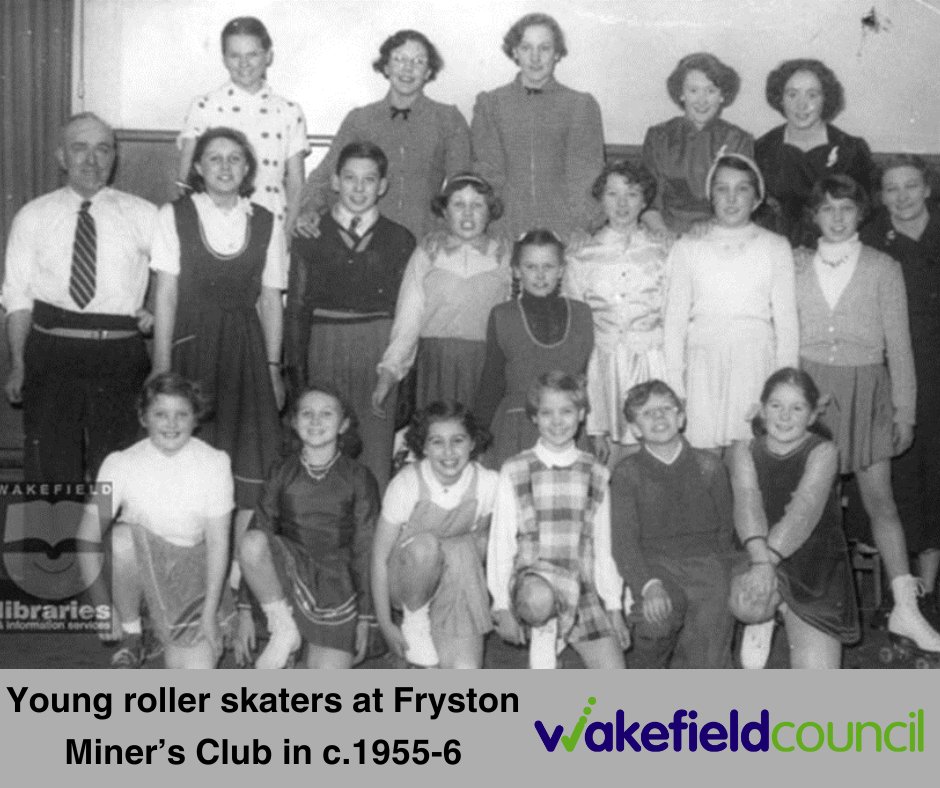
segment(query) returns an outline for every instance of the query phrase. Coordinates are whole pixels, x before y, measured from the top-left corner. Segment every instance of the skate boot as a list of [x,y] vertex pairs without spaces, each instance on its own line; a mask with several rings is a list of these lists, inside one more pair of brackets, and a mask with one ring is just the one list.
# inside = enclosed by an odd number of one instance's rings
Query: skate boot
[[290,607],[285,600],[281,599],[261,606],[266,616],[270,637],[266,646],[255,662],[255,669],[281,669],[288,665],[292,655],[302,646],[302,638],[294,620]]
[[918,578],[908,574],[894,579],[891,584],[894,600],[894,606],[888,619],[888,635],[891,645],[882,649],[879,655],[882,661],[887,664],[895,660],[910,661],[915,668],[933,668],[940,667],[940,634],[930,626],[921,613],[918,603],[918,597],[922,592]]
[[557,665],[556,647],[557,633],[557,618],[553,618],[541,626],[533,626],[530,632],[529,655],[529,668],[534,669],[555,669]]
[[401,632],[406,644],[405,658],[410,664],[417,667],[430,668],[436,667],[439,663],[439,657],[432,637],[429,610],[429,602],[423,606],[413,611],[403,606],[403,616],[401,626]]
[[749,624],[744,627],[740,648],[740,660],[742,668],[750,670],[759,670],[765,667],[770,653],[775,625],[775,618],[758,624]]

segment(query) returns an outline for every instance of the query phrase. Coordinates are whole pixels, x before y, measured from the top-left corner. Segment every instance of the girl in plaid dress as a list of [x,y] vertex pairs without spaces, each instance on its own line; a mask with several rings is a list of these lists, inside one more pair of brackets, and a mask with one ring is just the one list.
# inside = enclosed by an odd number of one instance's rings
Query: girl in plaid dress
[[541,375],[529,389],[525,411],[538,429],[539,439],[535,446],[507,460],[500,473],[487,558],[488,586],[493,598],[494,623],[502,639],[519,645],[529,639],[529,663],[531,668],[555,668],[557,654],[567,643],[574,647],[588,668],[623,668],[623,649],[629,645],[629,636],[621,612],[622,582],[610,553],[609,471],[594,458],[576,447],[575,438],[586,413],[588,403],[582,379],[556,371]]

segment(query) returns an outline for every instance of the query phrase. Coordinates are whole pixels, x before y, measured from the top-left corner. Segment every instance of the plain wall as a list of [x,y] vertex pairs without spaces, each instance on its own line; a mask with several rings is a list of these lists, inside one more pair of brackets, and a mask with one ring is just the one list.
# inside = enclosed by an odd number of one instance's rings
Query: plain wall
[[[846,88],[847,109],[836,121],[842,128],[865,137],[875,150],[929,152],[940,151],[940,106],[932,78],[940,52],[940,11],[927,0],[604,0],[545,0],[538,2],[472,0],[79,0],[85,23],[77,29],[75,108],[99,112],[120,128],[177,130],[193,96],[219,86],[227,77],[221,62],[218,37],[224,22],[236,15],[251,14],[263,19],[273,36],[275,57],[268,79],[276,91],[301,103],[312,135],[332,135],[348,109],[384,96],[387,82],[370,68],[385,35],[408,26],[425,32],[442,51],[446,68],[426,90],[432,98],[458,105],[469,120],[476,93],[510,81],[516,70],[499,48],[506,28],[522,14],[537,9],[554,15],[566,31],[570,52],[555,72],[562,83],[594,93],[603,108],[607,144],[640,144],[647,127],[678,113],[665,92],[665,79],[681,55],[700,50],[711,51],[740,71],[742,92],[724,116],[758,136],[783,120],[764,103],[765,74],[782,59],[801,56],[819,57],[834,68]],[[864,35],[861,21],[873,4],[880,19],[890,18],[890,29]]]

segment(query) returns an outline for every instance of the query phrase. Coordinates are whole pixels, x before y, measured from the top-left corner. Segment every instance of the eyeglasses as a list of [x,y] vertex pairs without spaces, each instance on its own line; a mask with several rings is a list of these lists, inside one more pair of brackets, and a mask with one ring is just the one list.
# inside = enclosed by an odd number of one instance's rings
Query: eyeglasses
[[425,57],[410,57],[399,54],[395,54],[390,57],[390,61],[395,67],[400,69],[409,66],[418,70],[428,67],[428,59]]
[[673,404],[656,407],[648,407],[636,413],[638,417],[648,420],[668,416],[675,415],[679,409]]

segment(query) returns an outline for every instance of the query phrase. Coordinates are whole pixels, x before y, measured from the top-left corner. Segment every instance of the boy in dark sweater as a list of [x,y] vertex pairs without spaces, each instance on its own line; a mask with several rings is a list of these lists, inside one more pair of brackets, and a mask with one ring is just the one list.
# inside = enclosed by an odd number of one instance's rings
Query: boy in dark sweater
[[397,392],[391,392],[381,409],[372,406],[371,395],[377,380],[377,367],[388,344],[399,288],[416,240],[408,230],[381,215],[376,204],[387,189],[388,160],[383,150],[369,142],[348,144],[341,150],[331,184],[338,197],[333,209],[321,217],[316,237],[297,237],[293,239],[285,321],[285,360],[289,381],[295,394],[313,379],[329,381],[337,387],[356,416],[363,451],[358,459],[372,471],[383,492],[390,476]]
[[732,494],[726,469],[718,455],[691,447],[680,434],[686,417],[680,400],[670,387],[657,379],[633,387],[628,393],[623,413],[642,446],[639,452],[620,461],[611,477],[612,551],[619,570],[636,601],[628,620],[633,626],[633,648],[627,655],[628,668],[730,668],[730,647],[733,622],[727,603],[729,590],[731,543],[733,528]]

